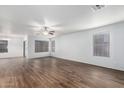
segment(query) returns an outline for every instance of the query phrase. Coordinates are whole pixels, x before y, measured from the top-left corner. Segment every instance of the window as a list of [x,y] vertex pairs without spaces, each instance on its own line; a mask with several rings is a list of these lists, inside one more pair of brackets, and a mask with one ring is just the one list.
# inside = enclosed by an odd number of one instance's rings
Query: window
[[8,51],[8,41],[6,40],[0,40],[0,53],[7,53]]
[[104,33],[100,34],[97,34],[93,36],[93,45],[94,43],[93,48],[93,52],[94,56],[96,56],[109,57],[110,55],[110,51],[109,53],[110,49],[110,37],[109,33]]
[[36,54],[38,52],[48,52],[49,48],[49,43],[50,42],[46,41],[35,40],[35,50]]
[[55,52],[55,41],[54,39],[51,43],[51,48],[52,52]]

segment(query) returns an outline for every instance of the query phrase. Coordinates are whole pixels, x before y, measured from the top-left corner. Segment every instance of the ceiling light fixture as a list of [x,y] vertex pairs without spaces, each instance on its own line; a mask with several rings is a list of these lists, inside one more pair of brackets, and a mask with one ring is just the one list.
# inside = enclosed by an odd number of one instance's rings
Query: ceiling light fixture
[[48,32],[46,31],[41,32],[44,34],[42,35],[48,35]]
[[44,28],[43,32],[42,30],[43,35],[48,35],[49,33],[46,26],[42,28]]

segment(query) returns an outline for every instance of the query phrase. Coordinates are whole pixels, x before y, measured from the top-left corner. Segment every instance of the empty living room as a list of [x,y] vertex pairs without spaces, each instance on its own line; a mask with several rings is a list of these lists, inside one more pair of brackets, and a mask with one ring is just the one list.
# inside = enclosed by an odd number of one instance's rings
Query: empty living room
[[124,26],[124,5],[0,5],[0,88],[124,88]]

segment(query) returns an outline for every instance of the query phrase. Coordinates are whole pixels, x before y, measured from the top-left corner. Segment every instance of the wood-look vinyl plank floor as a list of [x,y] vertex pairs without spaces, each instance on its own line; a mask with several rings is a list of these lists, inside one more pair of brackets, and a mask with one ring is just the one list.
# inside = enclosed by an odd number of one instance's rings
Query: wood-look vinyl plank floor
[[45,58],[30,59],[20,58],[0,59],[0,87],[9,88],[90,88],[88,87],[95,88],[124,88],[124,71],[120,71],[106,68],[101,67],[87,64],[71,61],[66,60],[52,57],[43,57]]

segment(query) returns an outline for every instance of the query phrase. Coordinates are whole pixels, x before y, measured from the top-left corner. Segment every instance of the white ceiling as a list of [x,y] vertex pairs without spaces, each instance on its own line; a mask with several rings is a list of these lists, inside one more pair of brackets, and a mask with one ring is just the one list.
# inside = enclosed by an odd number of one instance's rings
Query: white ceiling
[[45,25],[56,31],[56,34],[63,34],[76,31],[89,29],[105,25],[110,24],[124,20],[124,6],[104,6],[106,7],[96,12],[92,11],[90,4],[89,6],[85,5],[65,5],[67,6],[61,5],[56,6],[54,5],[43,5],[37,6],[39,5],[23,6],[24,5],[18,6],[18,5],[16,6],[0,6],[0,34],[13,34],[30,35],[35,34],[39,31],[40,31],[42,25]]

